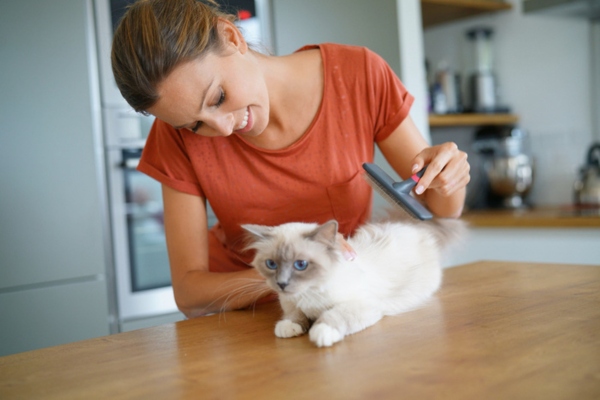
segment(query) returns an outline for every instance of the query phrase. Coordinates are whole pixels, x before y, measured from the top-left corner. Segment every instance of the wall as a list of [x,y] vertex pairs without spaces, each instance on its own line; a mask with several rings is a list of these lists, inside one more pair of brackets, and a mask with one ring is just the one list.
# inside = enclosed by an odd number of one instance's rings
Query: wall
[[592,59],[592,112],[594,120],[593,122],[595,137],[595,141],[600,142],[600,20],[595,20],[591,25],[592,34],[591,35]]
[[[425,31],[424,38],[426,56],[434,68],[443,59],[464,75],[470,69],[467,63],[470,48],[464,34],[471,27],[483,25],[493,27],[495,32],[494,45],[497,75],[501,88],[502,100],[520,116],[520,125],[530,133],[536,165],[535,180],[530,199],[535,204],[562,204],[572,202],[572,185],[578,169],[583,163],[586,150],[593,138],[593,119],[597,111],[592,111],[592,71],[591,40],[592,24],[587,20],[534,15],[521,13],[521,0],[508,0],[514,5],[512,10],[479,17],[431,28]],[[469,146],[473,129],[437,129],[431,133],[434,142],[455,138],[465,146]]]

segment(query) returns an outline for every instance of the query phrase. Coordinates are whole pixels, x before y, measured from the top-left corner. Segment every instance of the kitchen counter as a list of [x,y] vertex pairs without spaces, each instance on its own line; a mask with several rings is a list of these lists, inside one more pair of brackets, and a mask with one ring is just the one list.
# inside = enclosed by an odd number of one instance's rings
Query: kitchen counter
[[0,398],[81,399],[105,398],[216,399],[374,398],[515,399],[599,399],[600,392],[600,268],[595,266],[494,262],[480,262],[445,270],[443,286],[431,301],[419,309],[397,316],[385,318],[374,326],[348,337],[331,348],[316,348],[306,336],[290,339],[277,339],[272,331],[280,313],[278,303],[265,304],[250,310],[230,312],[13,355],[0,358]]
[[538,228],[600,228],[600,209],[595,209],[581,210],[570,207],[541,207],[519,210],[477,210],[465,211],[463,218],[473,227],[499,227],[510,228],[515,227]]

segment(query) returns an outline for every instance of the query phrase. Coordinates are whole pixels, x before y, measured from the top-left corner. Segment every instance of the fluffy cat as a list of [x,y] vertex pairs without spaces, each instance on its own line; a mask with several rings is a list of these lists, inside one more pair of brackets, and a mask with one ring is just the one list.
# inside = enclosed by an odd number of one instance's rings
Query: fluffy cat
[[252,242],[248,248],[257,250],[252,264],[266,279],[268,285],[278,293],[283,313],[282,319],[276,324],[275,335],[282,338],[298,336],[308,332],[310,340],[320,347],[329,346],[341,340],[347,335],[360,331],[378,322],[383,316],[399,314],[419,306],[439,288],[442,278],[440,262],[441,252],[454,237],[461,236],[466,227],[460,220],[436,220],[425,222],[393,221],[365,224],[347,241],[356,253],[356,258],[351,261],[344,259],[341,235],[337,232],[338,224],[334,219],[322,225],[307,223],[289,223],[273,227],[257,225],[242,225],[250,235]]

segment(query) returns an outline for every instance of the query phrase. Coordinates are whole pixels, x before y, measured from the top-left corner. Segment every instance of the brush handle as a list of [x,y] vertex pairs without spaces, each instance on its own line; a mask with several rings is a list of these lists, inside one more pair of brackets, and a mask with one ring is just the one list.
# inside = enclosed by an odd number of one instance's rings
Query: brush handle
[[391,185],[395,188],[394,189],[402,193],[409,194],[412,189],[416,186],[420,179],[423,175],[427,167],[424,167],[423,169],[413,175],[409,178],[403,181],[399,182],[395,182]]

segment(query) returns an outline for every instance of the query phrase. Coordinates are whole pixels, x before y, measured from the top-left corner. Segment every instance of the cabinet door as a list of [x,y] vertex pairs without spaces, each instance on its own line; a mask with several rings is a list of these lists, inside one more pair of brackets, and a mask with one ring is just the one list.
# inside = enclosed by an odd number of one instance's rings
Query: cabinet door
[[35,289],[7,292],[0,294],[0,319],[2,326],[0,330],[0,356],[97,337],[109,334],[108,308],[106,290],[106,283],[102,280],[96,280],[87,282],[61,285]]
[[103,245],[101,185],[102,180],[101,155],[98,144],[99,99],[97,77],[95,73],[93,24],[91,18],[91,1],[69,0],[46,1],[22,0],[2,2],[0,19],[0,116],[0,289],[106,273]]

